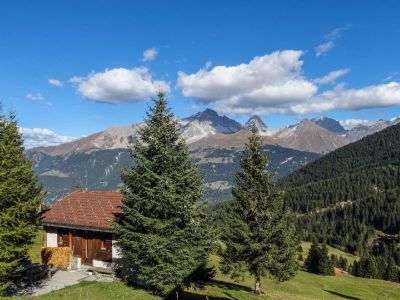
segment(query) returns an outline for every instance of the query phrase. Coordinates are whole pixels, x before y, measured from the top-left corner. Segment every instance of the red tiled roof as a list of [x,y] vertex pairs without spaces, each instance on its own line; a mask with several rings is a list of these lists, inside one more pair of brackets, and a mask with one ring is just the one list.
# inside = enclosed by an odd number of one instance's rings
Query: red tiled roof
[[51,206],[51,208],[43,214],[42,221],[44,225],[60,225],[76,227],[83,227],[96,228],[111,229],[110,221],[114,220],[115,216],[114,213],[118,213],[121,212],[122,194],[118,192],[88,191],[76,191],[71,193]]

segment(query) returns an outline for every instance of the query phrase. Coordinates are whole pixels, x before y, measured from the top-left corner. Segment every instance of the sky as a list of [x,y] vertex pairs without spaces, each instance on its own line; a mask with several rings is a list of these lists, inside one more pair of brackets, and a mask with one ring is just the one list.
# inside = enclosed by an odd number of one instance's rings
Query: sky
[[117,125],[126,125],[142,121],[151,98],[161,89],[167,93],[169,104],[177,117],[183,118],[209,107],[243,123],[253,114],[259,115],[269,127],[276,128],[295,123],[304,118],[327,116],[339,120],[348,128],[357,124],[396,117],[400,115],[400,1],[328,1],[193,1],[93,1],[9,1],[0,1],[0,100],[4,111],[15,110],[27,147],[58,144]]

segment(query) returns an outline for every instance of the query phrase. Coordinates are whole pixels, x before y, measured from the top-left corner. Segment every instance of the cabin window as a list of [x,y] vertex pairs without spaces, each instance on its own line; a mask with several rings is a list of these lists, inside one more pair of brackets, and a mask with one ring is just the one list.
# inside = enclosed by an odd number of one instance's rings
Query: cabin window
[[69,238],[68,234],[58,234],[58,247],[69,247]]
[[101,251],[105,251],[110,252],[112,247],[112,241],[110,240],[101,240],[101,244],[100,249]]

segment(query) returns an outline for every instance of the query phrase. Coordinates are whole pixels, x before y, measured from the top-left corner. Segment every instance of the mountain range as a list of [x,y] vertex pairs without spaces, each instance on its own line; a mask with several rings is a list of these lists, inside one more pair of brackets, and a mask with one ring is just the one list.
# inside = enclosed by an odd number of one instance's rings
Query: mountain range
[[[347,131],[336,120],[328,118],[308,119],[303,120],[297,124],[271,131],[264,122],[257,116],[253,116],[243,125],[210,109],[206,109],[187,118],[177,120],[183,137],[187,143],[196,163],[198,163],[205,177],[205,197],[210,198],[214,201],[222,198],[229,197],[229,190],[233,183],[233,176],[239,165],[240,154],[250,133],[250,128],[254,125],[262,138],[265,150],[269,152],[271,169],[275,170],[278,178],[301,167],[322,155],[344,146],[351,142],[396,123],[399,119],[379,123],[369,126],[359,126]],[[72,190],[75,185],[83,188],[105,190],[117,190],[120,183],[119,173],[121,168],[131,164],[127,149],[131,141],[137,139],[137,131],[145,123],[138,123],[126,126],[115,126],[94,134],[57,146],[33,148],[27,151],[28,156],[32,158],[38,176],[48,193],[46,201],[53,202]]]

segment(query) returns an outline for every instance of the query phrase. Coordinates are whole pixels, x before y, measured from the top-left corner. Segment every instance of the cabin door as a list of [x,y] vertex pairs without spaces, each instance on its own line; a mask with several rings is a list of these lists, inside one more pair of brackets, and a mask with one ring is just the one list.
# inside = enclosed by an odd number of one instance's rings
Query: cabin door
[[75,233],[77,232],[73,232],[73,246],[72,244],[73,250],[73,256],[76,257],[81,257],[82,259],[82,238]]
[[90,236],[86,235],[85,236],[81,238],[82,252],[82,264],[87,265],[92,265],[93,263],[93,240]]

